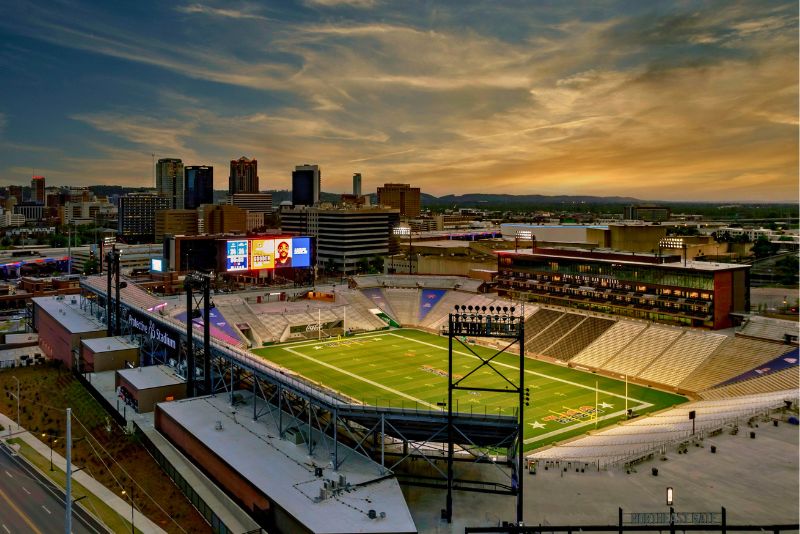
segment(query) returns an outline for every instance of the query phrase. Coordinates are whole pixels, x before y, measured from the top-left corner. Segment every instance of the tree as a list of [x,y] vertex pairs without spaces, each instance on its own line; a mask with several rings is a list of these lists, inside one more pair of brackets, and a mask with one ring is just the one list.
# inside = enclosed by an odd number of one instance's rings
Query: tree
[[775,272],[778,276],[779,283],[786,285],[792,285],[797,283],[798,271],[800,267],[800,262],[797,255],[791,255],[780,259],[775,264]]
[[380,256],[374,256],[371,261],[371,267],[370,274],[382,274],[384,271],[384,257]]
[[88,275],[95,274],[99,272],[99,263],[96,257],[92,255],[84,264],[83,274]]
[[771,243],[765,236],[759,236],[753,246],[751,251],[756,258],[764,258],[775,254],[779,248],[779,245]]

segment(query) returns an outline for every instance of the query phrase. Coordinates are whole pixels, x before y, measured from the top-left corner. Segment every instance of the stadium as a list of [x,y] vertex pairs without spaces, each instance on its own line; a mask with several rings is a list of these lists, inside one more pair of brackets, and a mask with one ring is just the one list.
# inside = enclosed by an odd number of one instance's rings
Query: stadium
[[[781,434],[754,442],[780,464],[781,478],[753,467],[745,476],[752,487],[777,486],[785,494],[797,496],[797,428],[784,423],[797,416],[798,347],[785,341],[796,326],[754,316],[737,329],[722,332],[660,324],[570,308],[514,301],[486,292],[482,281],[448,276],[357,276],[343,284],[268,292],[258,288],[235,293],[213,292],[202,276],[189,276],[187,295],[159,298],[124,277],[84,277],[81,296],[58,306],[95,320],[97,336],[120,334],[138,346],[139,370],[157,364],[184,385],[186,399],[156,403],[150,423],[262,527],[283,532],[416,532],[459,531],[465,528],[503,528],[501,524],[616,524],[617,510],[663,510],[663,486],[682,482],[665,479],[665,471],[690,480],[708,460],[697,455],[710,449],[727,466],[751,428]],[[57,341],[48,341],[49,321],[70,323],[47,309],[49,296],[34,300],[32,314],[48,358],[63,358],[101,389],[100,357],[59,353]],[[489,316],[506,315],[519,323],[519,339],[487,336],[482,330],[451,331],[460,311]],[[729,508],[728,522],[765,525],[794,523],[798,510],[793,496],[767,513],[746,514]],[[122,386],[105,388],[109,404],[121,393],[138,412],[150,384],[130,369]],[[597,485],[619,484],[624,479],[619,495],[600,495],[580,512],[556,512],[568,492],[594,492]],[[738,466],[758,461],[751,450],[735,457]],[[738,502],[735,490],[727,489],[715,503]],[[744,499],[766,508],[770,492]],[[703,502],[703,490],[695,489],[690,502]],[[730,475],[720,472],[709,477],[723,482]],[[656,492],[658,503],[640,500]],[[449,382],[468,386],[449,390]],[[188,331],[194,344],[185,348]]]

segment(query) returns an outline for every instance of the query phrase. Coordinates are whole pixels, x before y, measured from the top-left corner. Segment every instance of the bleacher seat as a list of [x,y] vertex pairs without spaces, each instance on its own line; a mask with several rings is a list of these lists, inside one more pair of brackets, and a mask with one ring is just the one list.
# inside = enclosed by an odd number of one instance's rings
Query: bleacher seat
[[645,328],[646,324],[635,323],[624,321],[618,321],[601,335],[601,336],[572,359],[572,363],[595,368],[600,368],[608,361],[627,345],[633,341]]

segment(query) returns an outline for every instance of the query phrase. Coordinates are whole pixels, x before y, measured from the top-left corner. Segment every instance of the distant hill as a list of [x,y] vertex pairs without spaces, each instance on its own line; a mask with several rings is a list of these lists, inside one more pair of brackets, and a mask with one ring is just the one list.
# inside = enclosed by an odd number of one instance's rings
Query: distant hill
[[[564,203],[573,204],[577,203],[594,204],[620,204],[641,203],[641,200],[631,197],[570,196],[564,195],[556,196],[534,195],[473,194],[455,195],[449,195],[438,197],[429,194],[421,193],[421,205],[430,206],[439,206],[456,205],[460,206],[503,205],[550,205]],[[291,191],[282,190],[280,191],[266,191],[272,194],[273,200],[273,205],[278,205],[281,201],[291,200]],[[340,199],[340,194],[324,192],[320,195],[323,201],[335,202]],[[373,204],[377,202],[377,195],[373,193],[369,195]],[[224,195],[223,191],[217,191],[220,195]]]
[[631,197],[625,197],[611,196],[607,197],[593,196],[581,196],[559,195],[552,196],[540,195],[479,194],[474,193],[459,195],[449,195],[438,197],[423,194],[421,200],[424,205],[448,205],[469,206],[490,205],[550,205],[562,203],[571,204],[579,203],[592,204],[620,204],[641,203],[641,200]]

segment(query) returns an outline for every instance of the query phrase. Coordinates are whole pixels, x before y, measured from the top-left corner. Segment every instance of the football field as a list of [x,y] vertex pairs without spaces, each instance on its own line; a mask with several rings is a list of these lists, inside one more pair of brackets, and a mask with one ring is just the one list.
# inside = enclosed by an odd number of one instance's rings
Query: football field
[[[400,329],[377,332],[340,339],[307,340],[252,350],[258,355],[364,404],[383,406],[443,410],[447,400],[448,338],[410,329]],[[527,451],[611,424],[624,418],[626,406],[640,415],[682,403],[688,400],[681,396],[631,384],[626,387],[625,382],[527,358],[525,364],[525,385],[530,391],[530,406],[525,408],[525,441]],[[487,366],[471,373],[481,362],[472,351],[484,358],[492,357],[498,350],[471,344],[465,346],[454,340],[453,373],[463,386],[505,389],[510,383]],[[519,401],[515,395],[480,391],[454,391],[454,409],[463,412],[514,414]],[[493,367],[514,383],[519,381],[519,357],[512,354],[502,354],[492,360]]]

